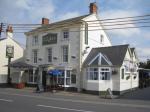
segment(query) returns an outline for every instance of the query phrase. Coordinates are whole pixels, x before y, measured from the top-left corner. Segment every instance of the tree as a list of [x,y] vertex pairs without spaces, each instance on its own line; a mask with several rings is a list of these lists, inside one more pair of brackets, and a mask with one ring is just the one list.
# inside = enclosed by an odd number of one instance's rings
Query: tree
[[147,59],[147,62],[140,62],[139,65],[140,68],[150,69],[150,59]]

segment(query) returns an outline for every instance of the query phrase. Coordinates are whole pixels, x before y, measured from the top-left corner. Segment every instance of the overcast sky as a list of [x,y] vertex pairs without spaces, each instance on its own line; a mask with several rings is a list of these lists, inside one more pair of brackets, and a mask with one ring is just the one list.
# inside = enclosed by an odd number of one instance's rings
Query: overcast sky
[[[4,22],[9,24],[12,23],[32,23],[36,24],[41,23],[41,18],[44,17],[49,18],[51,22],[58,21],[64,19],[70,18],[87,14],[89,13],[89,11],[88,7],[90,2],[97,1],[98,9],[99,7],[99,11],[98,13],[101,19],[122,17],[135,16],[141,15],[150,14],[150,0],[0,0],[0,22]],[[139,57],[141,60],[145,60],[150,57],[150,27],[149,28],[126,29],[118,30],[106,31],[108,34],[111,40],[113,45],[124,44],[130,44],[132,48],[133,47],[136,47],[137,53]],[[14,34],[14,38],[20,43],[25,45],[25,36],[22,34]],[[147,23],[143,25],[150,25],[150,23]],[[137,26],[135,25],[129,25],[132,26]],[[150,16],[149,18],[149,22],[150,22]]]

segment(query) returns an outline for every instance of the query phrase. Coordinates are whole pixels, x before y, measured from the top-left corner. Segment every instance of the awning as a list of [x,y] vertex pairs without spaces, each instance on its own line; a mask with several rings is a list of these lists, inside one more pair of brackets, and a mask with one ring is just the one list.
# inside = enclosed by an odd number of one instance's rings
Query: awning
[[49,70],[48,73],[50,75],[57,76],[58,75],[62,75],[62,71],[61,70],[53,69],[54,70]]
[[8,65],[7,66],[14,68],[23,68],[26,69],[24,68],[28,69],[26,68],[31,69],[35,66],[33,66],[24,62],[14,62],[16,63],[11,63]]

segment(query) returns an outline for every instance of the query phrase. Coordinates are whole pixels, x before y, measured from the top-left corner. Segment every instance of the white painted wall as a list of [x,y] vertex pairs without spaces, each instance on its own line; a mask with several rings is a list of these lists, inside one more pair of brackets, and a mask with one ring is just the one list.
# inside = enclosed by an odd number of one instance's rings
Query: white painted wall
[[23,55],[24,49],[15,41],[11,38],[8,37],[7,39],[0,41],[0,83],[6,83],[7,79],[7,69],[6,65],[8,65],[8,58],[6,58],[6,45],[10,45],[14,46],[14,58],[11,59],[11,61],[17,60],[18,59],[22,57],[23,57]]
[[[51,30],[44,32],[45,31],[37,32],[34,34],[27,36],[27,44],[26,55],[26,59],[30,59],[29,65],[30,64],[34,65],[45,64],[52,64],[57,66],[62,65],[66,67],[71,67],[75,69],[77,69],[77,78],[78,84],[77,86],[82,88],[83,84],[82,86],[83,79],[81,74],[81,70],[82,64],[84,60],[92,48],[104,46],[110,46],[111,44],[104,31],[101,30],[97,31],[89,31],[89,41],[88,39],[89,44],[87,45],[84,44],[84,33],[85,33],[81,27],[84,27],[81,25],[69,25],[65,27],[66,28],[70,30],[69,35],[69,40],[63,40],[62,30],[63,32],[64,27]],[[42,46],[42,36],[46,35],[48,33],[57,33],[58,35],[58,40],[57,44]],[[69,47],[69,62],[67,63],[63,63],[62,61],[61,48],[63,45],[68,45]],[[34,49],[38,49],[39,51],[39,55],[38,57],[43,59],[42,61],[37,63],[38,64],[33,64],[32,59],[32,50]],[[52,63],[48,63],[47,61],[46,50],[48,48],[51,47],[52,49],[53,58],[54,57],[58,57],[58,59],[57,60],[53,60]],[[40,42],[38,46],[32,46],[32,38],[34,35],[38,35],[39,39],[39,43]],[[84,19],[86,20],[84,21],[97,20],[97,18],[95,14],[93,14]],[[100,34],[103,34],[104,36],[104,44],[101,44],[100,41]],[[90,46],[89,50],[88,48],[88,52],[86,55],[82,55],[83,52],[87,46]],[[76,58],[77,59],[72,59],[71,56],[75,56]],[[97,26],[101,28],[100,24]],[[77,32],[71,32],[73,31],[79,31]],[[91,40],[94,39],[95,41]],[[88,29],[91,30],[91,28]],[[94,42],[97,41],[97,43]]]
[[[88,27],[89,25],[88,30],[89,30],[88,33],[88,45],[87,44],[86,46],[85,41],[85,32],[82,32],[82,36],[81,37],[83,38],[82,41],[83,39],[82,44],[82,53],[83,53],[87,46],[88,46],[90,47],[87,51],[87,52],[82,58],[82,62],[84,62],[84,61],[90,52],[92,48],[101,47],[111,46],[112,45],[110,39],[107,34],[106,34],[104,30],[99,30],[104,28],[102,27],[100,22],[99,21],[95,22],[87,22],[89,21],[99,20],[99,19],[96,14],[93,14],[83,19],[84,21],[88,21],[85,23],[88,23]],[[100,42],[100,38],[102,34],[104,38],[104,42],[102,43]],[[84,30],[84,28],[81,28],[81,30]],[[97,26],[95,27],[90,27],[92,26]],[[84,24],[83,27],[85,27]],[[98,24],[95,24],[96,23]]]

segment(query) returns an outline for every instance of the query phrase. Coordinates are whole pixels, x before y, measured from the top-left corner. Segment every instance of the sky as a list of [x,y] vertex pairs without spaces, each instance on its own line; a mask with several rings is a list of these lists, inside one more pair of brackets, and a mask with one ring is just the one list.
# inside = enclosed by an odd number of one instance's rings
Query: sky
[[[79,16],[84,15],[89,13],[89,3],[92,2],[97,2],[98,10],[98,14],[101,20],[102,19],[124,17],[136,16],[141,15],[150,14],[150,0],[0,0],[0,22],[2,22],[10,24],[14,23],[29,24],[37,24],[41,23],[41,18],[44,17],[49,18],[51,23],[52,22],[53,22]],[[112,30],[106,31],[106,32],[109,36],[113,45],[128,44],[132,47],[136,47],[137,54],[140,60],[143,61],[147,60],[149,58],[150,60],[150,27],[147,28],[126,29]],[[25,38],[24,34],[14,34],[14,39],[18,41],[20,43],[24,45],[25,45]],[[136,24],[135,24],[128,25],[132,27],[137,26]],[[143,25],[148,25],[150,26],[150,23],[146,24]],[[150,16],[148,21],[150,22]],[[2,35],[5,36],[5,34]]]

